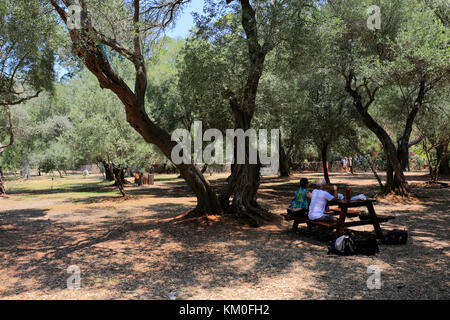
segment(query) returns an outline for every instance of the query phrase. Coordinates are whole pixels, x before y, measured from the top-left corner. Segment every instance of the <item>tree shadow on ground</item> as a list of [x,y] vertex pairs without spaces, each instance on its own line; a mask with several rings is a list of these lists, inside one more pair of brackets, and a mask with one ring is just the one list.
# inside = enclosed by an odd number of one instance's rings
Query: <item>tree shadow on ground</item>
[[48,188],[36,190],[25,189],[23,188],[8,190],[7,195],[30,195],[37,196],[53,194],[78,193],[99,193],[97,194],[108,192],[115,189],[111,186],[100,185],[100,182],[95,184],[85,187],[77,185],[71,186],[66,186],[59,188]]
[[[168,185],[164,184],[159,185],[155,187],[151,186],[143,186],[139,187],[135,185],[129,185],[125,187],[127,197],[124,199],[137,199],[141,198],[145,196],[151,196],[157,198],[161,197],[176,198],[192,197],[195,195],[187,187],[186,183],[183,181],[176,182],[172,182]],[[68,198],[65,202],[76,203],[87,203],[85,204],[95,203],[100,201],[119,200],[124,198],[118,194],[117,195],[105,196],[95,196],[79,198]]]
[[[412,240],[405,246],[381,246],[381,252],[373,257],[343,257],[327,255],[329,242],[301,230],[297,235],[289,231],[290,225],[250,228],[228,217],[184,220],[179,216],[188,206],[170,203],[160,203],[139,208],[146,215],[130,219],[124,214],[94,223],[81,219],[75,224],[46,219],[46,209],[0,211],[0,240],[1,266],[15,274],[0,291],[0,297],[7,298],[33,291],[39,294],[61,294],[67,291],[68,265],[80,266],[83,292],[106,291],[105,298],[136,298],[167,299],[168,292],[176,292],[179,298],[220,298],[230,292],[233,298],[252,299],[256,297],[285,299],[316,298],[341,299],[345,298],[434,299],[448,296],[448,288],[443,280],[447,267],[444,251],[448,245],[448,197],[421,203],[422,210],[413,212],[395,206],[396,220],[386,225],[390,228],[407,227]],[[288,201],[292,195],[288,187],[262,185],[262,202],[269,208],[278,207],[280,201]],[[370,291],[366,285],[369,265],[379,265],[382,270],[382,289]],[[181,188],[177,191],[185,196],[186,191]],[[276,201],[270,202],[269,198],[277,197]]]

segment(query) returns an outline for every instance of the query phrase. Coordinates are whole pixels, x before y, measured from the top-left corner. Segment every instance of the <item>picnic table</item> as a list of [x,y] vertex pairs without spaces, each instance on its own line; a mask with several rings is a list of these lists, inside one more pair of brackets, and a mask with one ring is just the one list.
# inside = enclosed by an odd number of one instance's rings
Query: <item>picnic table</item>
[[[388,221],[395,218],[394,216],[377,216],[373,204],[376,200],[369,199],[367,200],[334,200],[328,202],[327,206],[338,206],[338,208],[332,209],[325,213],[338,216],[337,221],[323,221],[311,220],[306,217],[302,217],[289,214],[284,215],[285,219],[289,221],[293,220],[293,231],[297,231],[299,223],[306,223],[309,229],[313,225],[318,225],[330,229],[336,229],[337,234],[339,235],[343,233],[345,227],[359,226],[372,224],[375,232],[378,239],[383,239],[382,229],[381,231],[380,223]],[[360,207],[366,207],[370,216],[362,216],[359,210],[352,210],[349,208],[357,208]],[[346,219],[351,217],[360,217],[360,221],[352,221],[346,222]]]

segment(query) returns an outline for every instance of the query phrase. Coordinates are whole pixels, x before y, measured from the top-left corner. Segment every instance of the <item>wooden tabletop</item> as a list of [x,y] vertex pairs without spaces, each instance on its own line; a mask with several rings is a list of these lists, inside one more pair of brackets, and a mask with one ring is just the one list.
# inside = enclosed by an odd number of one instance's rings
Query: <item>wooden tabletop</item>
[[369,199],[365,200],[336,200],[330,201],[329,200],[328,205],[333,206],[331,205],[336,205],[344,207],[364,207],[368,205],[377,201],[378,200],[372,199]]

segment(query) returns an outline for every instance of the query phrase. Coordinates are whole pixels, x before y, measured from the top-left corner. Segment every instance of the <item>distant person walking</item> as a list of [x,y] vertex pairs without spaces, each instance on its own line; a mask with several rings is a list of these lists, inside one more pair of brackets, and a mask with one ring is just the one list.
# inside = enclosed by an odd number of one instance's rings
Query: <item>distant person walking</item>
[[347,173],[347,166],[348,162],[346,157],[344,157],[341,161],[342,167],[345,173],[346,171]]

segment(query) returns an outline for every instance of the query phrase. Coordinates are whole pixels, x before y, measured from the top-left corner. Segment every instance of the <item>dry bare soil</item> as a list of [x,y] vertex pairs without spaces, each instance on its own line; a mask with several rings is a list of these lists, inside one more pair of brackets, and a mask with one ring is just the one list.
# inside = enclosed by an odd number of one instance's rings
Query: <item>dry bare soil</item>
[[[360,256],[342,257],[327,254],[329,242],[316,231],[310,233],[302,227],[296,235],[290,231],[291,224],[280,219],[275,223],[259,228],[252,228],[227,217],[210,217],[206,219],[188,220],[181,218],[182,214],[195,205],[195,199],[182,180],[173,175],[158,175],[154,186],[135,187],[131,185],[126,188],[130,196],[125,200],[99,176],[70,176],[52,181],[49,177],[35,177],[30,181],[7,180],[8,198],[0,198],[0,299],[167,299],[171,297],[181,299],[450,299],[449,263],[450,189],[437,185],[427,185],[425,171],[406,174],[416,196],[405,201],[394,197],[381,199],[375,204],[376,213],[394,215],[396,219],[382,225],[384,231],[396,228],[407,229],[410,236],[408,244],[403,246],[380,245],[380,253],[372,257]],[[320,177],[320,173],[308,173],[287,178],[263,177],[259,198],[260,203],[277,215],[284,212],[296,189],[299,178],[305,176],[314,180]],[[354,194],[363,193],[373,198],[378,188],[371,174],[359,173],[355,175],[336,173],[331,175],[332,182],[338,184],[341,194],[348,185]],[[369,290],[367,286],[367,268],[374,265],[381,269],[381,289]],[[67,289],[67,268],[72,265],[80,267],[81,289]],[[226,175],[215,175],[209,178],[214,186],[220,186]],[[372,226],[352,228],[361,234],[373,234]]]

